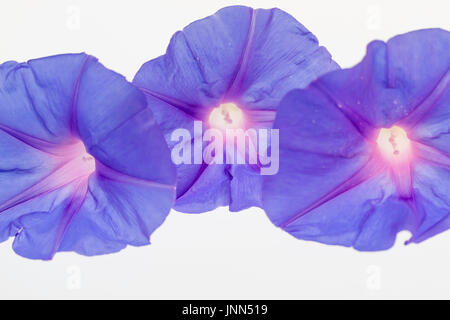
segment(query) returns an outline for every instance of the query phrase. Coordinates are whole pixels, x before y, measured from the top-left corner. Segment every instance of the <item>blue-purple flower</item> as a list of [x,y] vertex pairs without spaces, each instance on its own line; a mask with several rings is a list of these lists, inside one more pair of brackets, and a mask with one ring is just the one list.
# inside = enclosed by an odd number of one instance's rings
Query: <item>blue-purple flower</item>
[[95,255],[119,251],[129,244],[137,246],[148,244],[150,235],[166,218],[175,197],[175,169],[171,163],[169,150],[142,93],[121,76],[103,67],[94,57],[83,54],[68,54],[33,60],[26,63],[8,62],[0,65],[0,242],[14,236],[13,249],[22,256],[34,259],[51,259],[57,251],[73,251],[85,255]]
[[450,228],[450,33],[438,28],[407,33],[393,38],[386,43],[375,41],[369,44],[366,55],[361,63],[350,69],[335,71],[323,76],[304,90],[296,90],[288,94],[280,104],[274,128],[280,128],[280,169],[278,175],[265,177],[263,189],[263,206],[273,223],[298,238],[317,241],[328,244],[348,246],[367,251],[388,249],[393,245],[399,231],[408,230],[413,234],[409,242],[418,243]]
[[[206,129],[228,121],[235,128],[271,128],[277,107],[283,95],[295,88],[303,88],[320,75],[338,68],[325,48],[319,46],[316,37],[290,15],[278,9],[265,10],[239,6],[223,8],[214,15],[193,23],[174,35],[165,55],[144,64],[133,81],[147,95],[148,103],[163,131],[171,150],[177,142],[171,140],[171,133],[179,128],[190,130],[192,139],[187,143],[192,144],[203,138],[194,133],[194,121],[201,121]],[[176,165],[178,176],[176,210],[193,213],[204,212],[220,206],[229,205],[232,212],[261,204],[261,177],[258,167],[246,164],[204,163]],[[239,119],[230,118],[231,113],[239,114]]]

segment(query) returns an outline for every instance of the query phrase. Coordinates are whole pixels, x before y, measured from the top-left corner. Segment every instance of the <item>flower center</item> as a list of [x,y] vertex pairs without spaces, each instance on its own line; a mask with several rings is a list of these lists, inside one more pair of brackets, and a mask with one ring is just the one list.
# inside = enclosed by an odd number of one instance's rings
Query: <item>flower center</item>
[[72,144],[59,147],[55,150],[55,159],[59,159],[61,165],[52,172],[50,174],[15,196],[4,203],[0,203],[0,213],[19,204],[35,198],[39,196],[58,189],[76,181],[77,181],[79,186],[87,187],[89,176],[96,171],[96,165],[95,158],[88,153],[83,143],[80,140],[79,142]]
[[81,176],[84,175],[88,176],[93,173],[96,169],[96,165],[95,158],[87,152],[86,148],[82,142],[81,141],[78,145],[78,153],[74,160],[71,160],[78,164],[78,169]]
[[396,161],[409,159],[411,152],[411,144],[406,132],[402,127],[394,126],[388,129],[384,128],[383,127],[380,131],[377,138],[377,144],[380,151],[384,157],[391,161]]
[[83,143],[80,140],[79,142],[62,147],[58,150],[61,155],[62,153],[65,164],[62,168],[64,168],[64,174],[58,177],[67,181],[71,181],[78,178],[88,178],[96,169],[96,162],[94,157],[88,153]]
[[86,152],[80,156],[81,162],[80,160],[81,166],[87,174],[91,174],[91,173],[95,172],[96,169],[95,158],[88,153]]
[[209,124],[213,127],[220,129],[236,129],[243,128],[244,124],[244,115],[241,109],[233,103],[225,103],[220,105],[212,110],[209,116]]

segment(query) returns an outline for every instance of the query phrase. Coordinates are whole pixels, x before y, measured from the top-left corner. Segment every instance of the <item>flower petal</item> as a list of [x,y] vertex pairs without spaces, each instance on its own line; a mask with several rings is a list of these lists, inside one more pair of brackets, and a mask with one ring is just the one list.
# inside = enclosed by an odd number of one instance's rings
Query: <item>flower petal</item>
[[450,109],[449,105],[450,101],[450,68],[446,75],[441,79],[440,84],[436,87],[434,91],[422,104],[426,110],[422,115],[422,119],[410,130],[411,134],[411,138],[424,144],[432,147],[450,156]]
[[[345,112],[336,106],[329,96],[313,85],[309,89],[290,92],[280,104],[274,128],[280,128],[280,169],[278,175],[263,177],[263,207],[272,222],[298,238],[303,239],[354,247],[361,250],[376,250],[387,249],[394,243],[397,232],[410,227],[409,208],[396,198],[395,189],[388,176],[382,173],[383,164],[379,163],[371,154],[370,146],[365,140],[356,126],[347,116]],[[385,213],[394,209],[395,213],[383,217]]]
[[349,120],[316,89],[301,91],[292,91],[281,102],[275,122],[273,127],[280,130],[280,166],[278,174],[271,176],[264,177],[264,191],[263,198],[264,208],[273,222],[277,225],[281,225],[287,221],[288,217],[292,216],[312,203],[317,199],[351,176],[367,162],[369,149],[362,138]]
[[450,228],[449,220],[450,212],[450,195],[448,191],[450,187],[450,158],[447,165],[427,162],[426,160],[418,161],[414,168],[414,188],[415,192],[414,197],[414,209],[418,222],[417,227],[410,242],[421,242],[437,234],[445,231]]
[[246,7],[236,6],[222,9],[214,15],[192,23],[173,36],[165,55],[144,64],[136,75],[133,82],[137,85],[146,89],[148,93],[155,93],[164,100],[169,101],[190,115],[197,115],[198,109],[204,107],[208,108],[216,106],[225,94],[232,83],[236,71],[240,66],[242,54],[246,47],[252,27],[253,9]]
[[37,147],[43,148],[42,143],[62,143],[71,138],[71,113],[74,91],[78,76],[86,60],[86,54],[70,54],[56,56],[49,58],[31,60],[26,63],[8,62],[0,65],[0,84],[1,88],[0,103],[2,110],[0,114],[0,126],[18,131],[31,137],[41,140]]
[[135,177],[152,181],[158,183],[172,185],[174,174],[171,163],[170,154],[161,131],[155,121],[152,112],[147,108],[146,99],[137,88],[125,81],[124,77],[107,69],[93,59],[86,63],[85,70],[80,78],[80,84],[77,105],[76,119],[80,136],[84,142],[89,153],[105,165],[122,173]]
[[319,84],[333,96],[337,104],[349,110],[368,123],[376,127],[390,127],[395,123],[401,120],[408,122],[405,118],[416,118],[416,114],[422,114],[418,108],[426,97],[430,95],[439,84],[450,68],[450,58],[448,54],[450,46],[450,39],[449,32],[438,29],[429,29],[416,31],[394,37],[386,43],[375,41],[368,45],[366,55],[362,62],[354,67],[340,72],[333,72],[321,78]]
[[[174,187],[163,185],[157,185],[149,181],[135,178],[116,172],[104,172],[109,170],[104,168],[95,176],[90,179],[87,194],[83,205],[73,218],[61,244],[60,251],[74,251],[89,256],[114,252],[122,249],[127,245],[140,246],[149,244],[149,237],[164,221],[174,201]],[[81,232],[83,236],[79,237]]]
[[[254,9],[242,6],[233,6],[222,9],[214,15],[193,23],[174,35],[165,55],[144,64],[136,75],[133,81],[147,95],[148,103],[163,131],[169,146],[175,145],[168,139],[175,128],[186,128],[192,132],[192,122],[196,120],[205,121],[211,110],[222,102],[234,102],[241,107],[252,128],[271,127],[274,117],[275,110],[283,95],[294,88],[302,88],[324,73],[338,68],[324,47],[319,47],[317,39],[302,25],[291,16],[278,9]],[[200,181],[209,182],[201,176],[206,172],[198,165],[178,165],[177,197],[182,199],[177,200],[177,209],[199,212],[212,210],[214,205],[227,205],[233,203],[233,210],[243,209],[259,203],[261,189],[258,177],[253,177],[254,173],[243,168],[220,173],[213,169],[219,176],[220,188],[200,185]],[[196,190],[208,190],[208,194],[218,200],[206,201]],[[188,188],[197,188],[192,193]],[[200,203],[206,204],[203,211]],[[230,186],[224,182],[228,178]],[[227,166],[221,166],[226,171]]]
[[262,207],[262,176],[259,171],[254,170],[251,166],[242,164],[240,165],[232,165],[230,169],[230,173],[232,177],[231,184],[231,201],[229,205],[231,212],[237,212],[253,206],[258,207]]
[[239,104],[252,109],[275,110],[283,96],[293,89],[305,87],[320,76],[339,67],[331,58],[330,54],[325,48],[320,46],[316,37],[292,16],[281,10],[275,8],[270,10],[254,10],[254,29],[251,41],[247,45],[247,59],[243,59],[240,69],[233,82],[233,86],[228,93],[228,99],[235,99]]
[[230,200],[230,178],[227,172],[227,165],[221,165],[217,164],[207,165],[205,164],[202,169],[202,172],[191,187],[183,194],[178,198],[174,206],[175,210],[187,213],[200,213],[210,211],[220,206],[225,206],[229,204]]
[[[16,252],[26,257],[36,259],[51,259],[57,251],[74,251],[87,255],[110,253],[124,248],[127,244],[136,245],[147,244],[150,234],[163,222],[171,207],[175,196],[175,173],[167,146],[142,93],[119,75],[103,67],[93,56],[79,55],[64,55],[32,60],[25,64],[10,62],[0,66],[0,108],[5,111],[0,118],[0,149],[2,153],[0,164],[0,240],[4,241],[10,236],[16,236],[13,247]],[[79,170],[71,163],[74,141],[81,141],[95,160],[95,171],[89,176],[77,176]]]
[[[280,129],[281,142],[280,159],[280,172],[277,176],[264,178],[263,197],[264,208],[273,222],[298,238],[353,247],[368,251],[388,249],[394,244],[396,235],[400,230],[410,230],[413,235],[409,242],[419,242],[449,228],[450,199],[447,195],[450,163],[448,144],[448,110],[449,92],[448,87],[450,63],[449,49],[450,41],[449,33],[442,30],[432,29],[413,32],[395,37],[386,43],[377,41],[370,44],[366,55],[362,62],[352,69],[331,72],[318,79],[305,90],[290,93],[281,103],[275,123]],[[411,141],[412,154],[409,167],[412,185],[405,184],[410,192],[403,193],[399,190],[398,169],[389,165],[377,155],[376,135],[381,126],[388,128],[394,125],[404,127]]]

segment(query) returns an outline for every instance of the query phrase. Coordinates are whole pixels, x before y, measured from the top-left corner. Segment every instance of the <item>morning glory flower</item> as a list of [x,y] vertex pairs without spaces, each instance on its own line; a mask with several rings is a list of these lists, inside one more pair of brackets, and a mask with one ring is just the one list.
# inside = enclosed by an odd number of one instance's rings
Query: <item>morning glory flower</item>
[[83,54],[67,54],[32,60],[26,63],[8,62],[0,65],[0,242],[14,236],[13,248],[18,254],[28,258],[48,260],[58,251],[73,251],[87,256],[116,252],[129,245],[138,246],[148,244],[150,235],[166,218],[175,197],[175,169],[170,160],[170,154],[161,132],[157,126],[141,92],[121,76],[105,68],[94,57]]
[[427,29],[396,36],[387,42],[375,41],[369,44],[363,61],[351,69],[335,71],[325,75],[303,90],[295,90],[287,95],[280,105],[274,127],[280,129],[280,167],[278,175],[265,177],[263,192],[264,208],[273,223],[298,238],[336,245],[351,246],[359,250],[370,251],[388,249],[394,244],[398,231],[409,230],[413,235],[407,243],[418,243],[448,229],[450,225],[450,45],[450,32],[438,29]]
[[[172,139],[174,130],[184,127],[190,134],[184,142],[189,148],[197,143],[206,145],[201,131],[194,130],[196,121],[205,129],[271,129],[277,106],[284,95],[293,88],[303,88],[320,75],[338,68],[325,48],[319,46],[316,37],[290,15],[278,9],[265,10],[239,6],[223,8],[214,15],[191,24],[173,36],[165,55],[145,63],[138,72],[133,82],[142,89],[172,151],[180,144]],[[179,211],[193,213],[205,212],[220,206],[230,206],[231,212],[254,206],[261,206],[261,184],[260,163],[253,165],[249,162],[221,163],[212,163],[208,161],[194,161],[190,163],[177,163],[177,200],[174,208]],[[242,160],[247,154],[240,154]]]

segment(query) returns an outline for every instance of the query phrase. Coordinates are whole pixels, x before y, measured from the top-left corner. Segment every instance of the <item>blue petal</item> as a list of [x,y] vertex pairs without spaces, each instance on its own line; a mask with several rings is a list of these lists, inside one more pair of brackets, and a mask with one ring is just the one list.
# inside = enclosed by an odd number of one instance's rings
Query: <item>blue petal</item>
[[331,200],[297,220],[284,227],[285,230],[300,239],[316,241],[327,244],[346,246],[353,246],[356,250],[372,251],[389,249],[395,242],[396,236],[399,231],[412,228],[409,207],[395,196],[386,176],[379,177],[369,180],[347,191],[342,195]]
[[149,94],[154,92],[161,98],[170,102],[190,115],[197,115],[198,109],[214,107],[218,104],[230,86],[237,70],[240,66],[242,54],[246,47],[250,32],[253,12],[251,8],[238,6],[222,9],[214,15],[190,24],[182,31],[177,32],[172,38],[165,55],[144,64],[135,76],[134,83],[146,89]]
[[[367,210],[364,219],[358,228],[360,231],[353,245],[357,250],[366,251],[371,251],[386,250],[392,247],[395,243],[396,237],[399,232],[405,230],[412,230],[415,222],[411,215],[410,207],[403,201],[394,195],[379,203],[373,203],[368,211],[366,206],[361,206],[362,211]],[[373,186],[368,185],[366,191],[363,188],[359,198],[369,198],[373,189],[380,188],[380,181],[374,181]]]
[[[420,242],[449,228],[449,211],[448,185],[450,169],[450,159],[448,146],[449,92],[448,87],[450,63],[449,48],[450,40],[448,31],[434,29],[414,32],[395,37],[386,43],[376,41],[369,45],[366,58],[353,69],[332,72],[320,78],[305,90],[292,92],[281,102],[274,127],[280,129],[281,142],[280,151],[280,174],[264,178],[263,193],[264,208],[272,222],[299,238],[354,247],[360,250],[383,250],[393,246],[398,231],[409,230],[413,235],[409,242]],[[396,124],[405,128],[411,141],[413,153],[410,164],[412,181],[411,197],[400,194],[388,166],[376,156],[376,134],[380,127],[390,127]]]
[[314,87],[307,90],[294,91],[287,95],[280,105],[274,128],[280,128],[280,169],[278,175],[264,176],[263,191],[263,207],[271,221],[296,237],[301,239],[318,241],[329,244],[352,246],[361,250],[380,250],[389,248],[394,242],[398,231],[411,228],[411,224],[408,206],[399,200],[395,193],[395,189],[389,178],[371,157],[370,147],[356,127],[325,93]]
[[144,180],[114,172],[103,169],[99,170],[98,174],[90,179],[88,192],[83,205],[73,218],[61,244],[60,251],[74,251],[84,255],[98,255],[118,251],[127,245],[140,246],[149,244],[149,238],[153,231],[163,223],[174,201],[174,187],[155,183],[148,180]]
[[[57,251],[73,251],[86,255],[103,254],[117,251],[128,245],[147,245],[151,233],[163,222],[173,203],[175,192],[175,171],[162,133],[157,126],[141,92],[119,75],[103,67],[95,58],[82,54],[57,56],[33,60],[23,64],[9,62],[0,66],[0,106],[5,112],[0,115],[0,148],[2,155],[0,163],[0,242],[15,235],[13,247],[18,254],[35,259],[51,259]],[[89,177],[77,176],[78,171],[70,167],[74,141],[81,141],[86,149],[95,159],[95,171]]]
[[[55,56],[52,60],[44,59],[31,60],[27,63],[7,62],[0,66],[0,81],[1,89],[0,102],[2,109],[0,116],[0,125],[20,132],[41,140],[53,143],[65,142],[71,135],[70,126],[71,116],[70,112],[74,88],[73,87],[79,74],[85,59],[85,55],[80,54]],[[61,72],[63,67],[66,72]]]
[[[194,129],[194,123],[192,118],[186,116],[183,112],[169,104],[156,98],[150,96],[146,99],[152,110],[155,115],[155,119],[164,134],[164,137],[170,149],[173,149],[175,145],[179,143],[179,141],[173,141],[171,136],[173,131],[181,128],[188,131],[192,140],[188,143],[187,147],[191,147],[195,139],[198,139],[202,144],[202,136],[195,136]],[[181,164],[177,165],[177,197],[179,197],[188,191],[188,190],[195,181],[197,176],[201,174],[202,166],[201,164],[194,164],[193,153],[191,151],[191,164]]]
[[212,210],[220,206],[227,206],[230,202],[230,178],[227,172],[227,165],[211,164],[213,165],[204,165],[201,175],[196,179],[194,183],[185,193],[178,197],[174,207],[175,210],[188,213],[200,213]]
[[[325,48],[319,46],[316,38],[302,25],[291,16],[278,9],[265,10],[239,6],[223,8],[214,15],[193,23],[174,35],[165,55],[144,64],[136,75],[133,82],[147,95],[149,105],[163,130],[169,145],[174,145],[168,138],[175,128],[191,128],[194,120],[205,121],[211,110],[222,102],[233,101],[243,108],[254,127],[271,127],[274,118],[273,114],[281,98],[289,91],[295,88],[302,88],[324,73],[338,68]],[[209,211],[215,206],[232,204],[232,210],[244,209],[259,203],[261,191],[260,179],[251,170],[246,173],[244,167],[220,173],[219,184],[200,177],[206,172],[200,165],[179,165],[178,170],[177,196],[184,198],[177,200],[177,209],[191,212],[194,207],[196,212]],[[197,189],[206,190],[213,200],[205,202],[202,196],[196,191]],[[260,115],[265,112],[270,112],[270,117]],[[222,166],[223,171],[230,168]],[[229,181],[225,183],[226,176]],[[190,191],[195,186],[196,190]]]
[[231,212],[236,212],[253,206],[258,207],[262,207],[262,177],[261,173],[248,165],[232,165],[230,169],[230,173],[232,177],[231,184],[231,200],[229,207]]
[[450,229],[449,221],[450,211],[450,195],[448,191],[450,188],[450,159],[449,157],[446,164],[441,164],[431,163],[427,161],[418,161],[414,168],[414,188],[415,192],[414,197],[414,208],[415,218],[418,220],[417,227],[410,242],[421,242],[437,234]]
[[[448,71],[450,64],[450,32],[438,29],[431,29],[412,32],[394,37],[386,43],[375,41],[368,45],[366,55],[362,62],[354,67],[340,72],[333,72],[321,78],[318,85],[326,89],[339,105],[373,126],[380,127],[390,127],[395,123],[401,120],[408,122],[420,120],[421,113],[417,109],[426,97],[430,95],[440,83]],[[405,119],[407,116],[410,120]]]
[[170,153],[164,140],[163,135],[156,122],[151,111],[147,107],[146,99],[139,90],[126,81],[124,77],[107,69],[93,59],[86,63],[84,72],[80,78],[79,92],[77,100],[76,125],[80,136],[89,152],[98,160],[107,166],[127,175],[160,183],[171,185],[175,177],[170,164]]
[[248,108],[265,109],[270,109],[274,110],[286,93],[296,88],[304,88],[319,76],[340,67],[332,60],[329,52],[323,47],[319,46],[317,38],[291,15],[278,9],[253,11],[253,30],[247,43],[246,51],[241,59],[241,65],[233,81],[232,86],[227,94],[227,99],[235,99],[239,104]]
[[85,195],[86,189],[76,183],[72,183],[52,193],[46,195],[42,195],[39,199],[32,200],[33,204],[22,208],[15,207],[11,210],[6,211],[1,215],[10,216],[16,216],[17,212],[21,212],[20,217],[13,221],[14,227],[18,229],[13,243],[13,248],[16,253],[27,258],[48,260],[52,258],[57,251],[60,251],[60,244],[70,223],[73,216],[83,203]]
[[410,130],[411,134],[410,138],[437,149],[450,156],[450,84],[450,65],[446,75],[441,80],[432,93],[423,101],[421,105],[425,111],[421,116],[422,119],[414,125],[413,130]]

